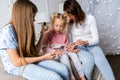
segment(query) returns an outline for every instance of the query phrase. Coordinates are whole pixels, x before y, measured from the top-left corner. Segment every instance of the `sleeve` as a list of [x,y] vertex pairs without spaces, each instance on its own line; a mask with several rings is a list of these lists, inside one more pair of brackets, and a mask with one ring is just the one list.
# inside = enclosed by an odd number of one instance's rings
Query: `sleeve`
[[0,32],[0,39],[1,37],[0,42],[0,49],[5,49],[9,48],[12,49],[16,49],[17,48],[17,44],[14,31],[13,31],[12,27],[8,26],[5,26]]
[[88,39],[89,45],[94,45],[98,44],[99,40],[98,32],[95,18],[93,18],[95,17],[91,15],[89,21],[90,30],[91,34],[91,38]]
[[67,31],[67,35],[69,43],[73,43],[72,36],[71,31],[70,33],[71,29],[71,28],[70,24]]
[[68,44],[69,42],[67,35],[65,35],[65,44]]
[[55,50],[54,49],[50,47],[50,40],[52,36],[51,37],[51,32],[49,32],[45,34],[43,42],[42,50],[47,53],[49,52],[53,52],[54,54]]

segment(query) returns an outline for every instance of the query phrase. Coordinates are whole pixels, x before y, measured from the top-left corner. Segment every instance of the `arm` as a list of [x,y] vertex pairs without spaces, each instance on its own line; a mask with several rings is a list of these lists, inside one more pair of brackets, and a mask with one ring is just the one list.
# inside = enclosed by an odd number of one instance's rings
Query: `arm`
[[91,38],[90,38],[87,40],[85,41],[89,43],[89,45],[93,45],[98,44],[99,40],[98,32],[95,18],[93,17],[95,16],[90,16],[90,21],[89,25],[91,34]]
[[44,37],[45,36],[43,26],[40,33],[42,33],[39,35],[41,35],[39,39],[37,44],[36,45],[36,49],[38,53],[42,47],[42,45]]
[[41,51],[39,50],[42,49],[42,46],[44,42],[43,40],[46,40],[43,38],[45,38],[47,34],[50,30],[48,27],[47,31],[44,31],[44,27],[42,23],[42,28],[40,34],[41,32],[41,35],[39,39],[37,45],[36,43],[36,48],[37,52]]
[[51,43],[52,35],[53,35],[51,31],[48,32],[43,35],[45,35],[43,40],[43,44],[42,48],[44,52],[53,52],[54,54],[55,51],[52,47],[50,43]]
[[22,58],[18,55],[18,51],[15,49],[7,49],[8,54],[10,58],[10,59],[14,66],[22,66],[28,64],[34,63],[39,61],[46,60],[53,59],[55,55],[51,53],[46,54],[42,56],[36,57],[26,57]]
[[[98,44],[99,40],[97,27],[96,22],[94,16],[90,15],[89,16],[87,19],[89,19],[87,21],[87,25],[89,28],[88,27],[89,31],[88,37],[89,36],[88,38],[87,36],[85,40],[80,39],[75,42],[75,45],[81,45],[82,47],[82,45],[86,46],[89,45],[93,45]],[[88,28],[85,26],[84,26],[84,27]],[[83,36],[84,36],[84,35],[83,34]]]
[[10,26],[12,25],[8,25],[1,30],[3,30],[2,33],[2,37],[1,35],[2,39],[0,39],[0,46],[1,44],[0,49],[2,49],[6,50],[10,59],[14,66],[22,66],[28,64],[33,63],[44,60],[51,59],[55,56],[51,53],[47,54],[46,54],[42,56],[38,57],[24,57],[24,58],[19,56],[18,49],[17,50],[18,46],[15,35],[14,36],[14,31],[12,27]]

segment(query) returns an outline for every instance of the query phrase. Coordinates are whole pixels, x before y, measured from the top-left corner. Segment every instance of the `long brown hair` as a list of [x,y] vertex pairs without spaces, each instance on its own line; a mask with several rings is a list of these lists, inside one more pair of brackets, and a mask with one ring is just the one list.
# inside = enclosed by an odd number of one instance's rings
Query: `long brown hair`
[[18,0],[14,3],[12,13],[12,18],[10,23],[12,24],[15,30],[16,35],[18,44],[18,48],[19,56],[22,57],[26,57],[37,56],[37,52],[35,46],[35,37],[34,24],[33,19],[34,21],[34,16],[38,10],[37,9],[37,8],[31,1],[27,0]]
[[85,19],[85,17],[86,17],[84,12],[79,4],[76,0],[67,0],[64,2],[64,6],[62,7],[64,7],[64,11],[68,13],[69,14],[70,14],[74,15],[76,20],[76,24],[79,23],[81,24],[81,21],[83,23]]

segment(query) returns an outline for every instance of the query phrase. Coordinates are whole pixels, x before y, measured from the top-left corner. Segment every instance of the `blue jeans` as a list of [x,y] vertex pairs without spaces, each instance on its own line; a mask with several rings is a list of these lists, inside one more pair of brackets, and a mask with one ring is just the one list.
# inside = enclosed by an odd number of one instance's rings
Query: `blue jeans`
[[[115,78],[109,63],[108,62],[103,52],[99,46],[93,45],[95,46],[88,46],[86,47],[86,51],[94,57],[95,64],[101,73],[104,79],[107,80],[115,80]],[[88,68],[89,70],[89,67]]]
[[66,64],[66,68],[67,66],[70,73],[70,76],[73,76],[73,74],[70,63],[68,56],[71,58],[74,64],[77,71],[79,75],[79,76],[83,76],[84,74],[81,67],[81,63],[76,53],[68,52],[66,52],[66,53],[59,57],[61,64],[62,62],[65,66]]
[[112,70],[109,63],[108,62],[103,52],[99,46],[88,46],[87,49],[88,52],[92,54],[94,58],[95,64],[100,71],[102,75],[105,80],[115,80],[115,78],[113,74]]
[[30,80],[69,80],[69,76],[68,69],[62,64],[52,60],[44,60],[46,61],[42,61],[38,63],[34,64],[29,64],[25,66],[22,70],[22,74],[18,74],[20,73],[20,70],[16,70],[15,74],[14,75],[22,76],[23,77]]
[[91,78],[94,66],[94,60],[93,56],[89,53],[83,50],[81,50],[77,53],[80,60],[82,64],[82,69],[86,76],[88,80],[91,80]]
[[72,60],[77,71],[80,77],[82,77],[84,74],[82,67],[81,60],[80,62],[79,58],[76,53],[68,52],[68,54],[67,54]]

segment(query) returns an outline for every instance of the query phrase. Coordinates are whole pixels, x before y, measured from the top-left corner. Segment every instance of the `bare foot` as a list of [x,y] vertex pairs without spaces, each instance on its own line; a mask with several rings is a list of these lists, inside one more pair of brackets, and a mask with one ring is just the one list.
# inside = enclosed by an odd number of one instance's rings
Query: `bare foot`
[[70,80],[75,80],[74,75],[73,77],[72,75]]
[[85,76],[83,76],[79,78],[82,80],[86,80]]

